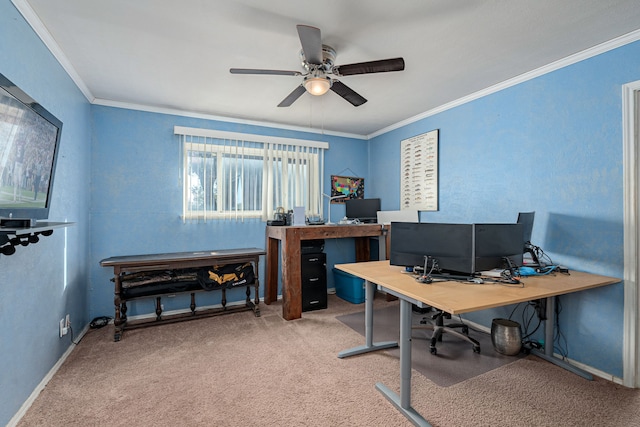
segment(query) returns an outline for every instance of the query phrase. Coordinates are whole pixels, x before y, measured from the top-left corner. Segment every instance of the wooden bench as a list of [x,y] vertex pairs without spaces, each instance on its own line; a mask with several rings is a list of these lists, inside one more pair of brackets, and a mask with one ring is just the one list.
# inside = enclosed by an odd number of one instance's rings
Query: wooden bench
[[[114,324],[115,328],[114,341],[119,341],[125,329],[130,329],[211,316],[245,310],[252,310],[256,316],[260,316],[259,303],[259,284],[258,271],[259,257],[266,254],[264,250],[256,248],[238,249],[140,255],[110,257],[99,262],[102,267],[112,267],[114,271],[114,299],[115,313]],[[253,280],[231,283],[219,287],[203,284],[202,273],[215,266],[250,263],[253,267]],[[140,319],[133,321],[127,320],[127,300],[156,297],[156,319]],[[163,315],[161,296],[187,293],[191,294],[190,312]],[[196,310],[195,293],[206,292],[212,289],[222,291],[222,307]],[[227,288],[246,286],[246,304],[227,307],[226,294]],[[251,300],[251,287],[254,287],[254,300]]]

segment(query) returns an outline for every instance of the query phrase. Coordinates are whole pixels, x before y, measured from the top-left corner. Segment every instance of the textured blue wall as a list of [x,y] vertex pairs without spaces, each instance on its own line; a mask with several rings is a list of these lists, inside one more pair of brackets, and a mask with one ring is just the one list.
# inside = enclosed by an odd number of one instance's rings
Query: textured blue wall
[[10,256],[0,255],[0,336],[0,385],[0,425],[6,425],[39,383],[71,344],[71,335],[59,338],[58,323],[68,313],[76,334],[88,323],[88,266],[90,135],[89,104],[72,81],[24,20],[9,0],[0,0],[0,72],[59,118],[63,123],[60,153],[54,184],[49,220],[76,222],[74,226],[57,230],[50,237],[41,237],[39,242],[25,247],[19,246],[15,254]]
[[[389,169],[390,173],[373,175],[371,179],[375,193],[383,199],[383,209],[399,209],[400,140],[439,128],[439,211],[421,213],[421,220],[433,222],[515,222],[519,211],[536,211],[532,242],[543,249],[555,262],[576,270],[621,277],[623,273],[623,250],[622,85],[640,79],[640,43],[636,42],[430,117],[380,136],[371,141],[371,170]],[[560,326],[571,358],[616,376],[622,376],[623,288],[620,284],[561,297]],[[509,316],[513,306],[467,315],[471,319],[489,327],[493,318]]]
[[[6,424],[67,348],[69,336],[59,340],[57,321],[69,312],[77,332],[94,316],[113,315],[111,272],[99,266],[99,260],[115,255],[255,246],[264,247],[264,224],[259,221],[214,221],[184,225],[179,218],[181,189],[178,174],[179,145],[173,134],[173,125],[198,127],[328,141],[331,146],[325,162],[325,189],[331,174],[353,174],[366,178],[366,197],[381,197],[383,210],[399,208],[399,149],[401,139],[440,128],[440,211],[421,213],[422,221],[465,222],[515,221],[518,211],[536,210],[533,240],[556,261],[573,269],[622,277],[622,171],[621,84],[640,79],[640,43],[629,45],[398,129],[367,142],[362,140],[90,105],[9,0],[0,0],[0,71],[65,122],[50,219],[77,223],[9,256],[0,256],[0,316],[3,364],[0,370],[0,425]],[[563,297],[560,323],[570,357],[616,376],[622,376],[622,336],[623,290],[620,284]],[[353,242],[346,240],[327,241],[328,264],[353,261]],[[473,320],[488,326],[494,317],[506,317],[512,307],[468,315]],[[151,302],[132,307],[131,315],[153,312]],[[332,221],[344,216],[344,206],[332,205]],[[165,301],[166,309],[187,307],[183,301]],[[200,305],[220,302],[214,292]],[[242,300],[245,295],[231,295],[230,299]]]
[[[265,248],[265,223],[259,220],[210,220],[205,223],[184,223],[180,220],[182,189],[179,178],[180,146],[178,139],[173,133],[174,125],[315,140],[329,141],[330,147],[325,156],[325,188],[329,188],[330,175],[349,169],[367,178],[367,140],[331,136],[162,114],[93,105],[92,178],[92,231],[90,316],[114,315],[112,269],[99,267],[99,261],[104,258],[123,255],[254,247]],[[329,242],[326,247],[329,267],[334,263],[353,261],[353,241]],[[128,316],[154,313],[154,298],[130,303]],[[165,310],[188,308],[187,295],[163,299]],[[220,292],[198,293],[196,302],[200,306],[220,303]],[[228,302],[243,301],[245,297],[244,290],[238,289],[227,293]],[[331,212],[335,222],[344,214],[344,207],[334,205]],[[262,285],[264,285],[264,258],[260,264]]]

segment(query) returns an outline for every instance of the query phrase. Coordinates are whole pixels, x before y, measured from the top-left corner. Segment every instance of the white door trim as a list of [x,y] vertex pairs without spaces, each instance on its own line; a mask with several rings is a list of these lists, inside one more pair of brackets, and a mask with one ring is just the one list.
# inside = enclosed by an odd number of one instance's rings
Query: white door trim
[[640,237],[638,233],[640,229],[638,205],[638,190],[640,186],[638,181],[639,163],[638,153],[639,145],[637,129],[640,125],[636,109],[640,108],[636,101],[636,93],[640,91],[640,80],[622,86],[623,115],[623,162],[624,226],[624,316],[623,339],[623,384],[628,387],[640,388],[640,375],[638,361],[638,351],[640,323],[638,312],[640,302],[638,289],[639,277],[639,258]]

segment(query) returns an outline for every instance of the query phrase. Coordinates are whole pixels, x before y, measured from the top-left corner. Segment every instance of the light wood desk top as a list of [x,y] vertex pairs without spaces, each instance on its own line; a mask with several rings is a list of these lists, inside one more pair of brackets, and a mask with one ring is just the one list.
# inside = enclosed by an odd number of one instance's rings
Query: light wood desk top
[[[617,283],[622,280],[616,278],[572,271],[570,275],[563,274],[539,276],[530,276],[522,279],[523,287],[505,286],[499,284],[446,281],[435,281],[429,284],[417,282],[411,274],[403,273],[404,267],[390,266],[389,261],[368,262],[335,265],[336,268],[366,280],[365,317],[365,344],[339,353],[338,357],[342,358],[392,347],[397,344],[400,348],[400,394],[380,383],[376,383],[376,388],[406,417],[416,426],[432,426],[411,405],[411,355],[412,303],[423,303],[452,314],[460,314],[544,298],[547,302],[547,320],[545,320],[545,343],[554,342],[554,296]],[[377,343],[373,341],[373,296],[376,284],[400,298],[400,339],[397,343],[393,342]],[[553,345],[544,347],[544,352],[534,351],[540,357],[588,379],[593,379],[589,374],[553,355]]]
[[505,286],[498,284],[486,283],[480,284],[451,281],[441,282],[435,281],[430,284],[417,282],[411,274],[402,273],[403,267],[391,266],[388,261],[373,261],[364,263],[336,264],[336,268],[421,302],[452,314],[460,314],[550,297],[621,282],[622,279],[574,271],[570,271],[570,275],[562,274],[539,276],[530,276],[520,279],[525,287]]

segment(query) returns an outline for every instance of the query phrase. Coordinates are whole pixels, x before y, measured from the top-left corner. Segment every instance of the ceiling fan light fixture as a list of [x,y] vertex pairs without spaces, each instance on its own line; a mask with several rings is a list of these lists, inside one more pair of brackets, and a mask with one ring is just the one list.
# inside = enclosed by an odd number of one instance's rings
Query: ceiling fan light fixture
[[323,77],[309,77],[305,79],[304,84],[305,89],[312,95],[319,96],[323,95],[329,90],[331,86],[331,79],[325,76]]

